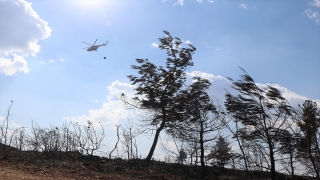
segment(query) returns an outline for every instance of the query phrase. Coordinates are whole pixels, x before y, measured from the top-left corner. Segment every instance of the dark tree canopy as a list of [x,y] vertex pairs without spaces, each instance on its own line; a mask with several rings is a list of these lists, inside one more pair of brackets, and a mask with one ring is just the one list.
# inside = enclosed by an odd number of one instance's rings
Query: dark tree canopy
[[268,154],[271,167],[271,179],[276,180],[275,161],[275,154],[278,142],[277,137],[281,136],[281,130],[286,129],[286,122],[293,114],[293,108],[289,104],[287,100],[283,97],[278,89],[269,85],[265,89],[261,89],[248,74],[246,71],[240,68],[244,73],[238,81],[228,78],[232,83],[232,87],[240,93],[235,97],[231,93],[227,92],[225,105],[228,111],[246,127],[246,131],[243,137],[254,140],[265,147],[269,151]]
[[319,144],[320,138],[320,108],[319,110],[316,103],[309,100],[306,100],[303,105],[300,109],[300,118],[297,124],[300,129],[302,133],[302,137],[300,138],[299,145],[299,157],[305,160],[303,163],[306,164],[311,163],[310,168],[319,180],[320,176],[320,148]]
[[153,119],[150,120],[149,125],[158,127],[155,134],[155,138],[149,153],[146,159],[148,162],[152,157],[153,153],[156,146],[159,135],[162,129],[167,127],[168,121],[171,120],[168,115],[172,110],[173,99],[184,85],[186,78],[185,71],[188,67],[193,66],[192,56],[196,49],[196,48],[188,43],[188,48],[182,47],[182,41],[178,38],[173,38],[168,31],[164,31],[166,36],[162,38],[159,38],[160,43],[159,47],[161,50],[165,50],[168,56],[165,67],[161,66],[157,66],[146,59],[137,59],[138,65],[132,65],[132,68],[138,70],[138,75],[129,75],[128,77],[132,83],[132,84],[137,86],[135,89],[137,96],[133,99],[138,102],[138,108],[150,110],[154,113]]
[[179,95],[177,95],[175,99],[175,103],[173,107],[174,112],[170,115],[176,119],[171,123],[171,128],[167,130],[168,133],[179,137],[179,138],[188,142],[194,142],[199,144],[200,148],[200,159],[203,170],[202,176],[205,177],[206,176],[205,157],[205,152],[204,145],[212,140],[216,139],[217,133],[213,132],[216,132],[221,128],[221,124],[219,120],[220,115],[218,109],[215,105],[210,97],[207,92],[211,84],[207,79],[203,79],[199,77],[194,77],[193,79],[194,83],[189,86],[184,90],[181,91]]

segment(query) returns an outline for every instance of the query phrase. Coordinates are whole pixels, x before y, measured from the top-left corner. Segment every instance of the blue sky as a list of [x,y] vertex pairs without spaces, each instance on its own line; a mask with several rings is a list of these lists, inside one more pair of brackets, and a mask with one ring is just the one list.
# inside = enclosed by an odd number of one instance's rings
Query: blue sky
[[[127,94],[134,93],[126,75],[137,73],[129,67],[135,63],[135,58],[146,58],[158,65],[164,65],[166,56],[165,52],[157,48],[159,38],[164,36],[163,30],[169,31],[174,37],[178,37],[186,43],[190,43],[198,49],[193,57],[195,66],[187,70],[189,77],[197,76],[207,77],[213,84],[209,92],[224,101],[223,95],[230,85],[225,77],[238,78],[241,73],[239,66],[245,69],[259,85],[272,84],[280,89],[291,104],[296,105],[306,99],[310,99],[320,103],[320,0],[275,1],[237,0],[230,1],[222,0],[155,0],[145,1],[141,0],[67,1],[11,0],[0,0],[0,119],[4,118],[11,99],[13,102],[10,119],[20,126],[30,127],[32,119],[44,128],[51,124],[59,126],[66,120],[84,122],[89,119],[95,122],[101,122],[106,126],[108,141],[116,141],[115,136],[114,125],[124,123],[128,117],[135,120],[134,112],[129,112],[113,96],[123,92]],[[109,41],[108,46],[99,48],[98,52],[88,52],[83,48],[88,46],[80,41],[92,44],[98,38],[97,45]]]

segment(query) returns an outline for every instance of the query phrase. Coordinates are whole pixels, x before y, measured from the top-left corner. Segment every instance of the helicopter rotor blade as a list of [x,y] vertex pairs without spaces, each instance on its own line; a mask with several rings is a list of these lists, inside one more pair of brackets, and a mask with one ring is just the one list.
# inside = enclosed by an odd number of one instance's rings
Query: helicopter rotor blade
[[80,42],[82,42],[91,46],[92,45],[83,41]]
[[94,46],[98,39],[97,38],[93,45]]

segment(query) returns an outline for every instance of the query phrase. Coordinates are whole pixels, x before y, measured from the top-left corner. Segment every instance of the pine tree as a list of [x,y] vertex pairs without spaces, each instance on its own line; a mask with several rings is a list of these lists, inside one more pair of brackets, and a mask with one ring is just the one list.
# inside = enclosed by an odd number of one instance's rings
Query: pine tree
[[164,37],[159,39],[160,43],[159,48],[166,51],[168,56],[165,67],[161,66],[157,66],[146,59],[135,59],[139,65],[132,65],[132,69],[138,70],[138,75],[129,75],[128,77],[132,83],[132,85],[136,85],[135,91],[137,96],[132,99],[137,103],[131,104],[125,98],[125,94],[121,95],[121,99],[127,104],[139,109],[143,109],[153,113],[152,119],[147,120],[146,126],[153,126],[153,128],[146,128],[150,130],[151,129],[156,128],[154,139],[151,147],[145,161],[150,161],[152,157],[157,144],[160,133],[162,130],[168,128],[168,123],[173,120],[170,116],[175,97],[181,90],[184,86],[184,82],[186,81],[186,76],[185,71],[188,67],[193,66],[192,57],[193,54],[196,50],[196,48],[189,44],[187,48],[182,47],[182,41],[178,38],[173,38],[167,30],[163,32],[167,35]]
[[[303,107],[300,107],[301,112],[301,116],[300,121],[296,124],[298,124],[298,126],[302,132],[302,137],[300,138],[298,151],[299,149],[299,158],[304,161],[302,163],[306,165],[314,173],[319,180],[320,178],[320,149],[319,144],[320,138],[319,140],[320,128],[320,109],[317,108],[317,104],[316,103],[309,100],[306,100],[303,105]],[[307,164],[311,163],[311,165],[307,165]]]
[[216,142],[215,146],[214,146],[212,151],[211,152],[207,157],[207,159],[211,159],[215,162],[212,164],[217,164],[217,166],[224,168],[225,166],[231,158],[232,157],[230,144],[229,143],[226,139],[221,136],[220,135],[218,139]]

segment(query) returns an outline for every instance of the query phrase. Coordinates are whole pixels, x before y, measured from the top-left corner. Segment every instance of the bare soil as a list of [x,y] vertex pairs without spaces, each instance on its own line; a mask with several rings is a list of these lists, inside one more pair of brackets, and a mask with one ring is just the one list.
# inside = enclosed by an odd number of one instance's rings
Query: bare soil
[[[63,180],[80,179],[123,180],[183,180],[196,180],[201,179],[202,170],[200,166],[179,164],[175,163],[168,163],[157,161],[153,161],[147,162],[141,159],[133,159],[129,160],[119,159],[110,159],[105,157],[93,156],[87,156],[83,155],[78,152],[48,152],[26,151],[20,151],[16,149],[5,147],[4,151],[0,151],[0,180],[19,180],[24,179],[29,180]],[[221,168],[213,166],[209,166],[206,170],[208,176],[204,179],[221,180],[227,179],[232,180],[259,179],[269,180],[270,174],[267,172],[256,171],[258,172],[251,171],[249,179],[246,175],[245,171]],[[284,180],[288,178],[283,175],[280,179]],[[299,179],[313,179],[311,178],[305,178],[299,177]]]

